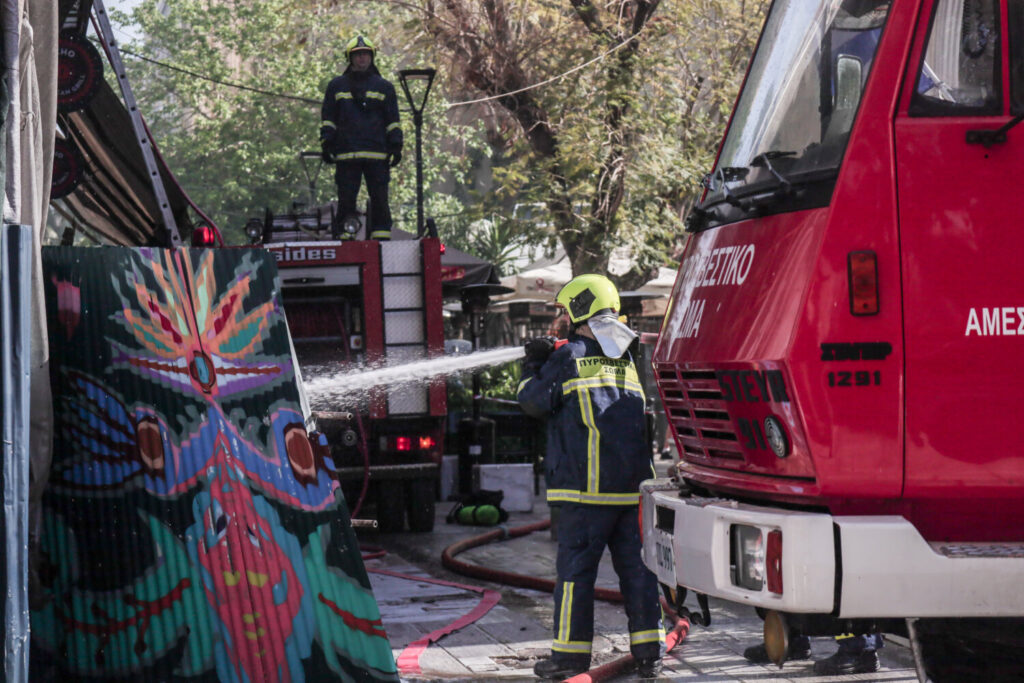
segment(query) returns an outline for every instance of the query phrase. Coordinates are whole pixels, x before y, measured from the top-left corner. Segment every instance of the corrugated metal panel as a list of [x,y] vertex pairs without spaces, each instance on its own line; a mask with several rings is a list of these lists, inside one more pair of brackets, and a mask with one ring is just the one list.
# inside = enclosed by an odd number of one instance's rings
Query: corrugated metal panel
[[356,677],[371,680],[396,680],[394,663],[327,450],[310,445],[304,426],[272,255],[260,250],[54,249],[44,251],[57,423],[55,457],[45,514],[44,551],[53,570],[47,579],[52,601],[32,616],[33,644],[63,677],[129,677],[145,680],[215,676],[224,681],[321,680]]

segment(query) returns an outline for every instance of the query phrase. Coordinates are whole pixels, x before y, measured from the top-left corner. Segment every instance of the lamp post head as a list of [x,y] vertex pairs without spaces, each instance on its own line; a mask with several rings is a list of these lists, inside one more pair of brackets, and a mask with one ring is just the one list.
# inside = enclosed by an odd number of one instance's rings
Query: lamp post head
[[[418,68],[416,69],[405,69],[399,70],[400,81],[410,107],[417,116],[423,112],[436,72],[435,68]],[[413,89],[418,90],[416,99],[409,85],[414,82]]]

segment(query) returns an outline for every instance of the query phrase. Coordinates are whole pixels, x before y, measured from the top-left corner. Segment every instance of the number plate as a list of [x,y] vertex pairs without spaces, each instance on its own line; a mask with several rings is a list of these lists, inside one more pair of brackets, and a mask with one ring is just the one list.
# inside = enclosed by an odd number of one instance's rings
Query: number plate
[[673,553],[670,536],[667,540],[655,540],[655,559],[659,570],[658,574],[660,575],[664,573],[674,578],[674,564]]

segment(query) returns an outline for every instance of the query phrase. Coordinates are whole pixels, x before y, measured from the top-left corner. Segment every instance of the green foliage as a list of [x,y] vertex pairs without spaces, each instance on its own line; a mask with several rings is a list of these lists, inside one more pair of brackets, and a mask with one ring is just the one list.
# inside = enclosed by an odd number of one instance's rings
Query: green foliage
[[[479,371],[482,394],[484,397],[509,401],[516,401],[518,385],[521,379],[521,364],[517,361],[484,369]],[[459,411],[469,411],[472,407],[472,373],[462,373],[448,379],[448,408],[450,412]],[[484,401],[483,409],[489,411],[506,409],[492,401]]]
[[576,270],[605,270],[613,248],[629,246],[636,261],[632,285],[658,266],[673,262],[682,242],[682,218],[699,191],[699,178],[709,169],[767,4],[748,0],[678,0],[670,5],[656,0],[626,0],[597,4],[574,0],[552,3],[518,0],[477,3],[473,0],[448,0],[442,4],[421,0],[413,3],[420,12],[425,32],[446,62],[450,89],[468,99],[524,89],[519,95],[491,100],[486,106],[494,121],[493,132],[503,141],[501,158],[496,160],[493,188],[478,198],[482,210],[497,211],[511,202],[541,204],[547,209],[522,233],[530,243],[562,242]]

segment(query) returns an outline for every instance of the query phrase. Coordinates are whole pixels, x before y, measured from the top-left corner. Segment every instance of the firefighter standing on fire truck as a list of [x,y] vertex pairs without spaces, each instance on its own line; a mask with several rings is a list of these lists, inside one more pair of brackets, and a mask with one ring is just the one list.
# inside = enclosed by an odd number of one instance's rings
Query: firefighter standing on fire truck
[[600,559],[607,544],[620,581],[629,623],[631,649],[640,677],[655,677],[660,669],[660,657],[664,640],[656,577],[641,561],[641,539],[638,523],[639,483],[653,474],[644,410],[644,395],[633,359],[636,334],[618,320],[619,294],[611,281],[601,275],[581,275],[568,282],[557,294],[556,303],[566,309],[573,329],[566,342],[557,349],[554,338],[544,337],[527,341],[518,401],[526,413],[548,420],[548,443],[545,463],[548,503],[559,506],[557,572],[552,656],[536,664],[534,673],[543,678],[565,678],[590,668],[593,631],[594,585]]
[[[346,50],[348,66],[343,74],[332,79],[328,85],[323,102],[320,135],[323,162],[336,164],[335,177],[339,200],[337,219],[340,223],[356,214],[356,201],[362,178],[365,177],[370,202],[369,215],[369,238],[381,240],[390,239],[392,223],[388,197],[390,169],[400,163],[403,137],[400,125],[396,92],[392,84],[381,76],[374,63],[376,47],[366,36],[358,35],[348,42]],[[341,231],[341,225],[335,225],[331,228],[337,237]],[[341,234],[342,237],[353,238],[352,234]]]

